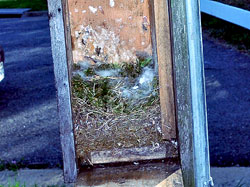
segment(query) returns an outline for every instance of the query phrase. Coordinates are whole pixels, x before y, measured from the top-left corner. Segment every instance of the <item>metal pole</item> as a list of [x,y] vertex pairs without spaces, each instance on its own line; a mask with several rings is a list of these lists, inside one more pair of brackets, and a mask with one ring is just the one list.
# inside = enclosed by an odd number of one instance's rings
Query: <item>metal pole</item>
[[212,186],[212,179],[210,176],[210,166],[209,151],[208,138],[207,119],[206,104],[204,76],[203,50],[201,32],[200,11],[200,7],[199,0],[187,0],[186,3],[187,32],[188,40],[188,48],[190,69],[191,87],[192,109],[193,126],[194,158],[194,166],[195,182],[195,186],[198,187]]

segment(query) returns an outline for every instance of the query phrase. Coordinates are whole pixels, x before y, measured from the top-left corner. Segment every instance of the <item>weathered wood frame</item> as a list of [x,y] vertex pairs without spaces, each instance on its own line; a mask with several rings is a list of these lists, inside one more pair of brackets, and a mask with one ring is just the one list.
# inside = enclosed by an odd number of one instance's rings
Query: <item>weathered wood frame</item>
[[[180,156],[184,182],[184,186],[210,186],[212,183],[210,175],[208,144],[206,109],[204,79],[204,72],[202,52],[201,28],[200,23],[199,0],[160,0],[152,2],[164,5],[167,12],[167,4],[169,7],[172,38],[171,42],[174,74],[175,80],[174,84],[176,89],[175,98],[176,96],[176,112],[178,128]],[[56,84],[58,95],[58,109],[60,124],[62,151],[63,149],[64,173],[65,182],[75,182],[77,177],[76,157],[75,152],[72,118],[69,74],[70,70],[68,64],[71,60],[70,47],[69,29],[67,13],[67,0],[54,0],[48,2],[52,49]],[[160,29],[156,32],[161,32],[164,37],[164,29]],[[169,42],[168,38],[161,37],[164,41]],[[156,51],[163,53],[164,47]]]
[[67,64],[71,62],[72,57],[70,54],[70,45],[71,45],[69,37],[70,30],[67,26],[68,20],[66,12],[67,12],[67,0],[49,0],[48,3],[49,12],[48,13],[49,19],[51,40],[52,54],[54,66],[54,71],[57,91],[58,109],[60,132],[61,143],[63,156],[63,163],[64,179],[66,183],[72,183],[76,181],[77,175],[77,170],[76,157],[74,135],[73,130],[72,113],[71,106],[70,79],[70,66]]
[[209,149],[208,140],[207,119],[204,74],[204,69],[203,52],[201,32],[200,7],[199,0],[169,0],[172,35],[173,59],[175,76],[176,96],[177,117],[179,142],[179,151],[183,176],[184,185],[190,187],[197,186],[195,187],[213,186],[213,182],[210,176],[210,170]]

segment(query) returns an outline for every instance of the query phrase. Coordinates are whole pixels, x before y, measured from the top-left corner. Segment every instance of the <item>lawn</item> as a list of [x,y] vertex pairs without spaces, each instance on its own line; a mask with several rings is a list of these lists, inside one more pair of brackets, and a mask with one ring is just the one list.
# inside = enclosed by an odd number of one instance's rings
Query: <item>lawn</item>
[[47,10],[47,0],[0,0],[0,8],[30,8],[34,11],[41,10]]

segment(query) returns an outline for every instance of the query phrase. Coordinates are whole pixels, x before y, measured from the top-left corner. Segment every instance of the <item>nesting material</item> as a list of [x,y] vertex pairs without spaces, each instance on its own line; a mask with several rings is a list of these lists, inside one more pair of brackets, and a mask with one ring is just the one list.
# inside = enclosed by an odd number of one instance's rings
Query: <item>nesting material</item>
[[131,64],[101,64],[92,65],[85,62],[80,63],[74,66],[72,82],[72,103],[76,141],[76,149],[78,158],[83,162],[88,161],[91,152],[96,151],[102,151],[115,149],[134,148],[149,146],[156,147],[164,143],[162,139],[161,122],[160,111],[158,78],[154,74],[150,58]]

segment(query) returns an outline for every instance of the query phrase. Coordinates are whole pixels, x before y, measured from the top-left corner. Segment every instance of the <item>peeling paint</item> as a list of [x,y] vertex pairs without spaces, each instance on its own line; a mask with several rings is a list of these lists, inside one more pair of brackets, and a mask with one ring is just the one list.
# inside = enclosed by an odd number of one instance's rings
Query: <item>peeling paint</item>
[[122,23],[122,18],[118,18],[114,20],[117,22],[118,23]]
[[[70,0],[69,3],[70,17],[73,48],[73,61],[76,62],[82,61],[86,58],[90,58],[97,63],[98,61],[111,63],[118,62],[134,62],[137,57],[137,52],[147,53],[149,56],[152,55],[152,49],[150,32],[149,5],[149,0],[145,0],[141,3],[137,0],[125,0],[127,1],[119,0],[102,1],[84,0],[79,1],[77,0]],[[82,14],[79,14],[75,12],[76,7]],[[85,10],[87,6],[89,10]]]
[[114,7],[115,5],[115,4],[114,0],[110,0],[110,7]]
[[98,8],[102,14],[104,14],[104,10],[103,10],[102,6],[99,6]]
[[[77,47],[83,50],[84,52],[84,56],[87,56],[92,58],[97,61],[103,61],[111,63],[128,61],[131,60],[133,61],[136,60],[135,54],[134,56],[135,51],[130,49],[126,49],[120,46],[124,46],[127,42],[121,40],[118,35],[116,35],[114,31],[112,31],[99,27],[99,28],[95,30],[89,25],[85,27],[84,26],[83,30],[76,32],[78,35],[77,43]],[[98,53],[97,55],[96,49],[98,49]],[[109,54],[109,56],[106,55]]]
[[97,8],[93,7],[94,6],[89,6],[89,10],[93,13],[95,14],[97,12]]

